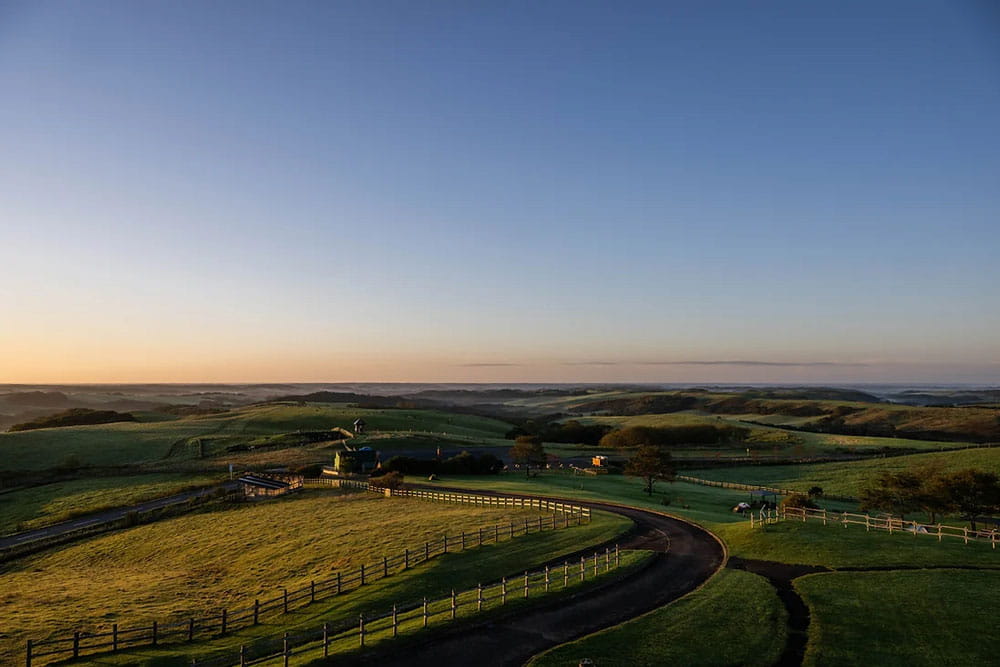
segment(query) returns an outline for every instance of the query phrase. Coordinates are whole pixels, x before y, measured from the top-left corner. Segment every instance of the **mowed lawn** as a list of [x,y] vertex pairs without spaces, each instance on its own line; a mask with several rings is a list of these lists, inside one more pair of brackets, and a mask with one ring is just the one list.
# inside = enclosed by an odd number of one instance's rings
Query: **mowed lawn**
[[204,437],[263,436],[300,431],[322,431],[336,427],[350,428],[356,418],[361,417],[367,422],[369,431],[412,431],[453,434],[458,436],[492,438],[502,437],[511,425],[494,419],[429,410],[360,409],[341,404],[301,404],[280,403],[250,406],[219,414],[197,416],[153,422],[127,423],[44,429],[12,433],[0,433],[0,465],[6,470],[35,470],[52,468],[70,461],[89,466],[106,466],[164,461],[169,456],[171,461],[190,459],[198,456],[198,448],[187,444],[188,439]]
[[819,574],[797,579],[795,586],[810,607],[811,620],[805,665],[819,667],[863,664],[893,666],[987,665],[996,664],[1000,651],[1000,637],[995,628],[996,613],[1000,606],[1000,572],[949,570],[929,571],[863,572]]
[[1000,448],[975,448],[954,451],[920,454],[847,462],[777,466],[746,466],[682,471],[686,474],[710,480],[754,484],[805,491],[818,484],[826,492],[834,495],[857,496],[863,486],[883,471],[898,471],[921,465],[928,465],[939,471],[959,470],[965,468],[978,468],[1000,474]]
[[750,573],[733,570],[723,570],[700,589],[673,603],[636,619],[546,652],[530,662],[531,667],[566,667],[578,665],[584,657],[603,667],[657,667],[661,665],[715,666],[738,665],[767,667],[775,663],[783,649],[787,632],[787,615],[773,587],[763,578]]
[[222,477],[207,475],[161,474],[112,477],[85,478],[27,488],[0,494],[0,534],[7,534],[41,527],[105,509],[139,503],[159,497],[171,495],[193,488],[213,485],[221,481]]

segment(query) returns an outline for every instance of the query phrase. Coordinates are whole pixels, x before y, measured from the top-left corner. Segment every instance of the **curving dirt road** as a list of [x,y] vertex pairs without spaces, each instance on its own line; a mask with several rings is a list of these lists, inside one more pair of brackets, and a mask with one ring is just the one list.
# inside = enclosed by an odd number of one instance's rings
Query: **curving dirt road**
[[[433,666],[465,666],[476,663],[509,666],[522,665],[533,656],[545,650],[625,621],[668,603],[693,590],[715,573],[723,564],[726,557],[724,548],[712,534],[692,524],[645,510],[571,499],[558,499],[628,517],[636,523],[636,529],[619,542],[623,548],[658,551],[647,566],[614,585],[582,593],[557,603],[540,606],[472,627],[467,626],[434,638],[423,644],[379,655],[377,660],[380,665]],[[584,550],[591,554],[594,547]]]

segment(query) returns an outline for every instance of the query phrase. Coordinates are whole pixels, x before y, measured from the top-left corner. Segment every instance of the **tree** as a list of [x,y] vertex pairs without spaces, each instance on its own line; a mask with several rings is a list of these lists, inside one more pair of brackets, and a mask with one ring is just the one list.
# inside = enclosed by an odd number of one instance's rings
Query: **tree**
[[546,456],[541,439],[536,436],[530,435],[521,435],[516,438],[514,446],[510,450],[509,454],[513,462],[524,465],[527,477],[531,477],[531,469],[533,465],[540,469],[546,462]]
[[644,482],[644,491],[651,496],[653,492],[655,481],[659,480],[666,481],[673,481],[675,474],[670,453],[656,446],[650,445],[642,445],[628,461],[625,468],[625,475],[642,478]]
[[997,508],[1000,504],[1000,484],[997,474],[975,469],[967,469],[942,475],[941,488],[945,495],[947,503],[951,508],[959,512],[963,517],[971,522],[972,529],[976,531],[976,520],[981,516]]
[[809,488],[807,493],[808,497],[812,499],[822,497],[824,493],[822,487],[818,486],[813,486]]
[[921,507],[923,481],[919,475],[912,471],[903,471],[896,473],[885,471],[879,474],[869,486],[862,488],[860,495],[860,506],[863,511],[874,510],[882,511],[892,514],[899,514],[901,518],[907,513],[916,510]]
[[799,493],[794,493],[783,498],[780,503],[780,507],[787,508],[817,509],[816,503],[812,500],[812,496]]

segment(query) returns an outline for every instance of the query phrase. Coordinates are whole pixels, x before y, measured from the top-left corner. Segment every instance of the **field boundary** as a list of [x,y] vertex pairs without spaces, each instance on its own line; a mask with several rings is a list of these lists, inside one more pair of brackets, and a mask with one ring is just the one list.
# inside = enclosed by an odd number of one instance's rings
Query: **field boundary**
[[824,509],[785,507],[778,510],[771,516],[757,520],[756,525],[751,513],[751,526],[761,526],[776,522],[779,516],[781,520],[800,520],[804,523],[810,520],[822,521],[824,525],[840,525],[845,528],[851,524],[865,526],[866,531],[884,531],[890,533],[910,533],[915,537],[921,535],[936,537],[940,544],[946,538],[962,539],[966,545],[972,542],[988,542],[995,551],[1000,540],[1000,533],[997,529],[989,530],[978,530],[941,524],[927,524],[916,521],[908,521],[891,517],[883,517],[847,512],[830,512]]
[[[786,496],[796,494],[800,494],[805,495],[806,491],[779,488],[760,485],[718,481],[683,475],[677,475],[675,480],[711,487],[750,491],[757,490],[767,491],[778,495],[782,495]],[[857,498],[846,496],[828,494],[824,493],[822,497],[828,500],[851,502],[857,502]]]
[[258,625],[264,615],[286,614],[293,607],[297,608],[352,591],[372,582],[400,573],[440,555],[488,544],[506,541],[535,532],[565,528],[589,522],[591,518],[590,508],[572,504],[537,499],[507,498],[474,494],[383,488],[363,481],[319,478],[305,482],[367,491],[395,497],[404,497],[489,507],[549,511],[551,516],[483,528],[450,536],[446,533],[440,539],[393,556],[386,556],[371,565],[362,563],[359,568],[322,581],[313,581],[307,586],[293,590],[284,589],[281,596],[265,600],[255,599],[253,605],[233,610],[223,608],[220,613],[177,621],[124,628],[114,623],[110,631],[98,632],[75,631],[72,636],[26,641],[26,667],[36,664],[41,657],[56,661],[75,659],[87,654],[116,652],[130,648],[156,646],[167,643],[189,643],[197,639],[222,637],[234,630]]

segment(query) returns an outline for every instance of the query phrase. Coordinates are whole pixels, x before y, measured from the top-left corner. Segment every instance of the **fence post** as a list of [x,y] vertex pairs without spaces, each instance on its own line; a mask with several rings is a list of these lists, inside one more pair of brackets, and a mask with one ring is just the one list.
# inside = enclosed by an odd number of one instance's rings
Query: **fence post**
[[938,541],[941,542],[942,540],[942,526],[939,522],[938,527],[938,534],[937,532]]
[[425,561],[429,560],[429,543],[425,541],[424,552],[424,557]]
[[620,553],[619,546],[617,543],[615,546],[615,568],[619,567],[620,561]]
[[464,530],[463,530],[461,534],[461,550],[464,551],[466,547],[466,534]]
[[404,570],[407,570],[409,567],[409,551],[407,547],[404,551]]
[[392,612],[392,637],[396,638],[398,634],[398,626],[397,605],[393,603]]
[[362,612],[359,616],[359,641],[360,647],[364,648],[365,640],[365,632],[364,615]]
[[451,618],[453,621],[456,617],[457,606],[456,595],[454,588],[452,589],[451,594]]
[[506,579],[507,578],[503,577],[501,583],[501,595],[502,605],[506,605],[507,588],[506,583]]
[[428,623],[428,602],[426,597],[423,597],[422,608],[422,624],[425,629]]
[[524,534],[527,535],[529,531],[529,521],[526,517],[524,520]]
[[[227,610],[223,608],[221,615],[221,634],[224,635],[226,634],[227,626]],[[155,644],[155,636],[156,632],[155,627],[155,621],[154,624],[154,646]]]
[[244,644],[241,643],[239,653],[240,663],[239,663],[241,667],[245,667],[246,663],[246,648]]
[[259,599],[255,599],[254,603],[253,614],[253,625],[259,625],[259,610],[260,606]]
[[158,625],[157,621],[152,621],[152,646],[156,646],[158,637]]
[[524,576],[524,598],[527,599],[529,594],[529,578],[528,571],[525,571]]
[[482,585],[480,582],[477,586],[477,612],[481,612],[482,610],[483,597],[482,590]]
[[580,580],[581,582],[585,580],[585,556],[580,556]]
[[447,554],[448,552],[448,538],[447,533],[445,533],[443,539],[443,553]]
[[594,576],[598,576],[599,572],[599,563],[598,552],[595,551],[594,558],[594,565],[593,563],[594,571]]
[[545,592],[547,593],[549,592],[550,580],[549,566],[547,564],[545,567]]
[[26,645],[26,667],[31,667],[32,655],[32,640],[28,638]]
[[112,652],[117,652],[118,648],[118,623],[114,623],[112,630]]
[[284,667],[288,667],[289,663],[289,659],[291,652],[289,642],[289,633],[285,632],[283,636],[283,661]]
[[190,617],[188,627],[188,642],[193,641],[195,628],[195,619]]
[[323,653],[324,657],[328,657],[329,653],[329,624],[326,622],[324,622],[323,627]]
[[610,548],[606,546],[605,555],[605,570],[606,572],[610,570]]
[[963,527],[964,542],[967,546],[969,540],[968,539],[968,529]]
[[865,516],[866,522],[865,520],[866,532],[870,532],[870,516],[866,514]]
[[75,630],[73,640],[73,657],[78,659],[79,655],[79,646],[80,632]]
[[826,526],[827,524],[827,513],[826,509],[823,509],[823,525]]
[[564,561],[564,585],[563,583],[564,589],[568,587],[568,561]]

